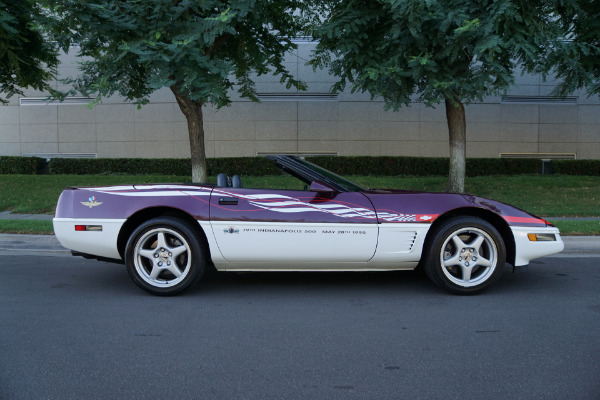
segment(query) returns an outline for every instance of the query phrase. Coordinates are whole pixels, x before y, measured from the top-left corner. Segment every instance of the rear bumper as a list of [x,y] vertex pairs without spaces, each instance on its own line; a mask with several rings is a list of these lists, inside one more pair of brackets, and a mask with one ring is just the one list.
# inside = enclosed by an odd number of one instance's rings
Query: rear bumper
[[[558,228],[552,227],[539,228],[531,227],[511,227],[515,242],[515,260],[514,267],[527,266],[531,260],[561,252],[564,248],[564,243],[560,235]],[[554,234],[556,241],[531,241],[528,237],[529,233],[538,234]]]
[[[95,219],[73,218],[54,218],[53,223],[55,234],[62,246],[78,253],[82,253],[105,258],[122,260],[117,247],[117,239],[121,228],[126,219]],[[101,226],[103,230],[95,231],[75,231],[75,225],[86,225]]]

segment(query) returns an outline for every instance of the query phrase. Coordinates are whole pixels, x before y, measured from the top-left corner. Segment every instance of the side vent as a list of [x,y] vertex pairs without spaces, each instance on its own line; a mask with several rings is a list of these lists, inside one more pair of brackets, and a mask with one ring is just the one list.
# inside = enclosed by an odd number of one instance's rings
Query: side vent
[[256,95],[260,101],[336,101],[338,97],[338,94],[324,93],[260,93]]
[[407,243],[406,243],[408,250],[406,251],[411,251],[413,247],[417,237],[418,233],[416,232],[412,232],[412,235],[410,236],[407,235]]
[[92,99],[88,97],[66,97],[62,102],[58,100],[50,99],[47,97],[21,97],[19,101],[20,106],[34,106],[57,105],[86,105],[90,103]]
[[48,160],[55,158],[97,158],[97,153],[22,153],[21,156],[26,157],[35,157],[44,158]]
[[296,156],[301,158],[313,156],[338,156],[339,152],[331,151],[298,152],[294,151],[283,151],[281,152],[257,152],[256,155],[259,156],[268,156],[285,155]]
[[502,96],[501,102],[509,104],[511,103],[522,104],[545,104],[568,105],[576,105],[578,102],[578,96],[569,96],[562,98],[558,98],[551,96],[528,96],[510,95]]
[[314,44],[318,44],[318,41],[316,40],[311,36],[301,36],[297,37],[291,38],[292,43],[303,43]]
[[555,159],[566,159],[573,160],[577,158],[575,153],[500,153],[500,158],[521,158],[532,159],[530,158],[546,160]]

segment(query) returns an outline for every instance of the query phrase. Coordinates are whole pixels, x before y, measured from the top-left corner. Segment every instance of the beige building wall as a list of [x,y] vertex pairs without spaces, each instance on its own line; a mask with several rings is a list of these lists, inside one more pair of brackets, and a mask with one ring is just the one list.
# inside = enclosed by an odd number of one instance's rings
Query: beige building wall
[[[431,108],[416,102],[395,112],[385,110],[383,102],[370,100],[368,95],[345,92],[335,96],[328,95],[333,80],[327,73],[304,66],[315,43],[301,42],[297,52],[288,56],[286,66],[309,85],[309,91],[302,93],[285,89],[277,77],[267,76],[256,78],[258,92],[263,101],[255,103],[234,97],[232,106],[217,111],[210,106],[204,109],[205,144],[207,157],[252,156],[267,153],[284,153],[388,156],[448,156],[448,135],[444,104]],[[0,155],[72,155],[104,157],[132,157],[155,158],[186,157],[190,155],[186,121],[169,89],[162,89],[153,95],[150,103],[139,108],[115,96],[91,108],[84,104],[75,105],[40,102],[36,105],[24,105],[28,100],[43,98],[45,94],[28,91],[23,99],[14,96],[8,106],[0,106]],[[576,93],[564,102],[550,103],[548,97],[554,82],[543,82],[539,76],[516,76],[516,84],[507,94],[509,98],[491,97],[467,107],[467,157],[499,157],[501,153],[573,153],[578,158],[600,159],[600,102],[598,98],[588,98],[582,93]],[[74,51],[64,58],[61,70],[63,77],[76,74]]]

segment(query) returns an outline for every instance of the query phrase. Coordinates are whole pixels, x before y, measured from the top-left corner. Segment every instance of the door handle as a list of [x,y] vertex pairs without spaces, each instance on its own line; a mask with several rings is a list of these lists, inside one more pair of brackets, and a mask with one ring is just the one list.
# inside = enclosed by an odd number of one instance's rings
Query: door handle
[[238,198],[234,197],[220,197],[219,200],[219,204],[222,205],[237,205],[238,203]]

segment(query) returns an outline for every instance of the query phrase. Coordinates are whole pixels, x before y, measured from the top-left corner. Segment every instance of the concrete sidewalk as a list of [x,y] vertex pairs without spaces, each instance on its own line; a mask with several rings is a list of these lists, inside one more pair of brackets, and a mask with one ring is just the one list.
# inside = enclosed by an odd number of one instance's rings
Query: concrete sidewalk
[[5,220],[52,220],[53,215],[41,214],[15,214],[9,211],[0,212],[0,220],[4,219]]
[[[33,255],[56,256],[70,256],[70,251],[62,247],[54,235],[33,235],[11,234],[0,234],[0,255]],[[562,238],[565,243],[565,249],[560,253],[550,257],[600,257],[600,236],[566,236]]]
[[4,254],[21,255],[33,255],[56,256],[70,256],[71,252],[60,245],[60,243],[54,235],[37,235],[15,234],[4,234],[0,233],[0,255]]

